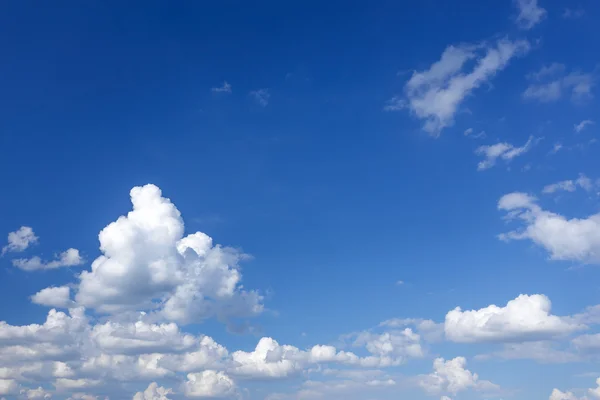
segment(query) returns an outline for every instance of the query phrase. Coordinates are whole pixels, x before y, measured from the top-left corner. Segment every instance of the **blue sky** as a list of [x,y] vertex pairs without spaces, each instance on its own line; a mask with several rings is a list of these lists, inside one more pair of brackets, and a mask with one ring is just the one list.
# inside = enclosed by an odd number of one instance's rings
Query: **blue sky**
[[599,289],[600,237],[597,93],[600,4],[594,1],[520,0],[447,2],[428,0],[420,2],[260,2],[251,6],[232,2],[64,2],[45,4],[23,1],[0,5],[0,37],[3,59],[0,69],[0,166],[4,173],[0,248],[0,399],[114,399],[155,400],[193,398],[286,399],[512,399],[589,400],[600,397],[600,325]]

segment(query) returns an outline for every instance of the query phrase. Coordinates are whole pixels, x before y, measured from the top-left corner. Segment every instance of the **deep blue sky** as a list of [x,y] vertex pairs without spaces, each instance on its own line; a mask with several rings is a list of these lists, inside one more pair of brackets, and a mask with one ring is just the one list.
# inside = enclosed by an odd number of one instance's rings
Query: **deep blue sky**
[[[315,344],[335,343],[340,335],[368,329],[391,317],[427,318],[442,323],[447,312],[457,306],[467,310],[505,304],[520,294],[544,294],[552,300],[554,315],[570,315],[598,302],[598,270],[581,258],[550,262],[548,250],[529,241],[505,243],[495,236],[510,229],[496,203],[505,194],[518,191],[541,197],[545,208],[566,216],[584,218],[598,211],[597,190],[548,197],[541,194],[543,186],[584,174],[593,180],[599,177],[595,124],[576,134],[573,125],[597,118],[598,100],[571,101],[567,94],[551,102],[526,100],[522,95],[531,82],[525,76],[555,62],[565,65],[565,75],[575,71],[597,75],[600,3],[539,0],[548,16],[531,30],[520,30],[514,21],[519,11],[512,1],[423,2],[232,2],[107,1],[7,2],[0,5],[0,167],[3,171],[0,233],[30,225],[41,240],[28,254],[48,259],[68,247],[78,248],[87,261],[83,267],[25,273],[12,266],[8,254],[0,260],[0,319],[18,325],[43,322],[48,309],[31,303],[28,297],[47,286],[74,282],[75,275],[99,255],[97,232],[130,210],[129,189],[152,182],[181,210],[188,234],[199,230],[212,236],[216,243],[238,247],[254,257],[243,263],[243,287],[262,291],[268,311],[253,321],[260,335],[232,335],[216,320],[192,326],[187,331],[208,334],[231,350],[252,350],[262,334],[304,349]],[[529,41],[531,49],[465,97],[451,125],[436,138],[421,130],[422,121],[408,109],[387,113],[383,107],[394,95],[401,95],[412,72],[428,70],[449,45],[486,43],[490,47],[500,38]],[[523,361],[479,361],[469,358],[486,351],[443,342],[431,352],[446,358],[466,356],[472,371],[513,391],[512,399],[546,398],[553,388],[593,387],[593,379],[578,380],[572,376],[600,369],[586,363],[549,365]],[[524,155],[479,172],[477,147],[504,142],[521,147],[531,135],[539,140]],[[430,372],[432,356],[397,369],[405,376]],[[250,383],[251,399],[292,386]],[[553,382],[525,382],[520,375],[534,367]],[[257,103],[250,92],[265,88],[271,93],[266,107]],[[486,132],[486,138],[472,139],[462,134],[467,128]],[[565,7],[586,11],[576,19],[562,17]],[[212,92],[226,81],[231,85],[231,93]],[[563,144],[562,151],[548,155],[557,141]]]

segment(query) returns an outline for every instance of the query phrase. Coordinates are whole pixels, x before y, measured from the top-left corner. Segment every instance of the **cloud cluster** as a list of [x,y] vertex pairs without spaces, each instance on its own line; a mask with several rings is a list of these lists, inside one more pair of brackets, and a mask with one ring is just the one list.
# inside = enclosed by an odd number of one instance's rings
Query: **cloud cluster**
[[455,395],[460,392],[470,389],[480,390],[489,392],[496,391],[500,388],[491,382],[479,379],[478,375],[466,369],[467,360],[463,357],[457,357],[451,360],[445,360],[441,357],[434,360],[433,367],[434,371],[427,375],[421,375],[418,379],[418,385],[429,394],[436,395],[445,393]]
[[498,72],[504,69],[512,58],[527,53],[530,47],[528,42],[523,40],[515,41],[504,39],[492,45],[471,45],[449,46],[443,53],[440,60],[431,65],[429,69],[422,71],[415,71],[404,87],[404,96],[394,96],[386,105],[384,109],[388,111],[394,111],[406,108],[418,118],[424,121],[423,129],[433,135],[437,135],[445,128],[454,124],[454,117],[463,101],[468,96],[476,89],[490,81]]
[[537,199],[525,193],[515,192],[503,196],[498,203],[498,208],[508,212],[508,218],[522,222],[523,226],[521,230],[515,230],[499,235],[500,239],[508,241],[513,240],[530,240],[547,250],[552,260],[567,260],[593,264],[600,262],[600,214],[594,214],[585,218],[573,218],[569,219],[559,214],[545,210],[537,204]]

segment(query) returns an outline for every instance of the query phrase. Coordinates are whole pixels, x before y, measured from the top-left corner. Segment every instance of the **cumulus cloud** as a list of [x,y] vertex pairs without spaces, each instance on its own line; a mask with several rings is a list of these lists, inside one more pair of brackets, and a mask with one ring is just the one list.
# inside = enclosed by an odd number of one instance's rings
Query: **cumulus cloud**
[[138,392],[133,396],[133,400],[169,400],[168,395],[173,393],[172,389],[168,388],[168,389],[158,385],[156,382],[152,382],[143,392]]
[[459,307],[447,313],[445,320],[445,334],[450,341],[467,343],[474,342],[495,342],[528,341],[554,337],[568,334],[580,329],[585,329],[584,325],[573,322],[566,318],[559,317],[551,314],[551,302],[545,295],[521,295],[507,303],[503,308],[493,305],[477,310],[464,311]]
[[263,88],[264,89],[260,89],[253,91],[250,92],[250,95],[260,106],[265,107],[268,105],[270,98],[270,93],[269,89]]
[[10,379],[0,379],[0,395],[10,395],[19,393],[20,386],[19,385],[16,380]]
[[541,70],[528,75],[530,83],[523,94],[524,99],[535,100],[541,102],[552,102],[562,98],[563,94],[570,93],[572,101],[579,102],[593,97],[592,90],[595,84],[595,78],[593,74],[574,71],[565,75],[566,67],[562,64],[554,63],[547,66],[543,66]]
[[263,312],[262,297],[255,291],[248,291],[242,288],[239,263],[246,255],[232,248],[213,245],[212,239],[200,231],[184,237],[184,224],[179,211],[169,199],[163,197],[159,188],[152,184],[131,189],[132,210],[103,229],[99,235],[101,255],[92,264],[91,271],[82,271],[76,298],[77,303],[104,313],[114,313],[134,310],[151,311],[161,318],[180,323],[198,322],[215,315],[222,319],[253,316]]
[[17,231],[8,233],[8,244],[2,248],[1,254],[3,255],[8,252],[21,252],[27,249],[31,245],[37,243],[39,238],[35,235],[31,227],[26,226],[22,226]]
[[25,259],[26,258],[12,260],[13,265],[25,271],[46,270],[64,267],[69,267],[82,265],[85,262],[77,249],[71,248],[57,255],[55,260],[47,262],[41,260],[41,258],[37,256]]
[[[586,396],[579,397],[571,392],[563,392],[557,389],[553,389],[551,394],[549,400],[588,400],[590,399]],[[600,377],[596,381],[597,387],[588,389],[587,392],[592,398],[600,399]]]
[[509,143],[503,142],[492,145],[486,145],[478,147],[475,151],[476,154],[484,157],[484,159],[478,163],[478,170],[480,171],[488,169],[494,166],[499,158],[500,158],[508,162],[515,158],[528,152],[534,146],[534,137],[530,136],[527,142],[522,147],[516,147]]
[[74,302],[70,298],[70,288],[67,286],[62,286],[58,287],[50,287],[43,289],[32,296],[31,299],[33,303],[46,306],[60,308],[68,308],[73,306]]
[[232,88],[230,84],[226,81],[224,81],[222,86],[218,87],[214,87],[210,90],[214,93],[226,93],[228,94],[232,92]]
[[21,396],[29,400],[38,400],[49,399],[52,397],[50,393],[45,390],[41,387],[36,388],[38,389],[22,389],[20,392]]
[[[422,71],[415,71],[404,87],[404,96],[394,96],[383,109],[387,111],[395,111],[403,109],[407,109],[418,118],[424,121],[423,129],[430,134],[437,135],[446,127],[453,125],[454,117],[465,98],[471,94],[476,89],[490,81],[497,73],[505,68],[511,59],[528,51],[531,45],[526,41],[510,41],[504,38],[493,45],[470,45],[450,46],[443,53],[440,60],[431,65],[429,69]],[[472,69],[465,68],[474,61]]]
[[423,375],[419,376],[417,382],[420,387],[428,393],[434,395],[438,395],[444,393],[455,395],[460,392],[470,389],[489,391],[498,390],[500,387],[488,381],[480,380],[478,375],[466,369],[467,360],[463,357],[457,357],[451,360],[445,360],[441,357],[434,360],[433,367],[434,371],[427,375]]
[[522,222],[524,226],[522,229],[508,232],[500,235],[499,239],[507,241],[514,240],[530,240],[542,247],[550,253],[550,258],[554,260],[566,260],[577,261],[591,264],[600,262],[600,214],[595,214],[585,218],[576,218],[568,219],[561,215],[542,209],[535,198],[525,193],[516,192],[505,195],[499,200],[498,209],[508,211],[508,218],[517,220]]
[[187,397],[196,398],[228,398],[235,397],[237,390],[236,385],[232,379],[223,372],[220,372],[209,370],[198,373],[191,373],[187,375],[187,381],[184,386],[184,392]]
[[539,23],[545,18],[547,13],[546,10],[540,7],[537,0],[515,0],[515,3],[519,11],[516,21],[517,25],[522,29],[528,30],[532,28]]

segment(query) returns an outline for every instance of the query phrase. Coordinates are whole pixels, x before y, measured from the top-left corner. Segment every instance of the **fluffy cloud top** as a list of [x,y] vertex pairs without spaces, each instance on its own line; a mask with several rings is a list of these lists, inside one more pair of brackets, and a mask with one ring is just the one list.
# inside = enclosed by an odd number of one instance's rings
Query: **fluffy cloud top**
[[493,305],[477,310],[462,311],[459,306],[448,313],[445,320],[445,334],[449,340],[466,343],[473,342],[500,341],[519,341],[536,340],[571,333],[585,326],[551,314],[551,301],[545,295],[520,295],[515,299],[508,302],[504,308]]
[[210,370],[207,370],[200,373],[191,373],[187,375],[188,379],[184,386],[185,396],[193,398],[217,398],[234,397],[237,391],[237,387],[232,379],[224,373]]
[[433,367],[434,371],[427,375],[421,375],[418,379],[418,385],[428,393],[435,394],[449,393],[455,395],[456,393],[464,391],[468,389],[490,390],[498,390],[498,386],[488,381],[481,381],[477,374],[466,369],[466,359],[463,357],[458,357],[447,361],[442,358],[438,358],[434,360]]
[[263,311],[262,298],[256,291],[247,291],[242,288],[239,262],[246,256],[235,249],[213,245],[211,238],[200,231],[184,237],[184,224],[179,211],[169,199],[163,197],[159,188],[152,184],[131,189],[132,211],[105,227],[99,234],[101,255],[92,264],[92,270],[81,273],[79,286],[75,299],[81,305],[107,313],[113,313],[131,310],[148,310],[167,320],[182,323],[198,322],[215,315],[222,319],[257,315]]
[[168,389],[160,386],[155,382],[153,382],[142,392],[138,392],[134,395],[133,400],[168,400],[170,399],[166,396],[172,393],[172,389]]
[[[530,47],[528,41],[518,41],[500,40],[494,45],[474,45],[450,46],[443,53],[440,60],[431,65],[429,69],[419,72],[415,71],[404,87],[405,97],[395,96],[385,105],[385,110],[392,111],[408,108],[415,116],[425,121],[422,129],[432,134],[437,135],[446,127],[453,125],[455,114],[465,98],[478,88],[493,78],[496,73],[504,69],[512,58],[518,55],[526,53]],[[465,67],[467,62],[475,60],[475,66],[468,72]]]
[[544,210],[537,204],[537,200],[533,197],[524,193],[514,192],[504,196],[499,200],[498,208],[507,211],[510,219],[520,220],[525,226],[521,229],[499,235],[501,240],[530,240],[547,250],[550,254],[551,259],[577,261],[587,263],[600,263],[600,214],[595,214],[585,218],[575,218],[569,219],[559,214]]

